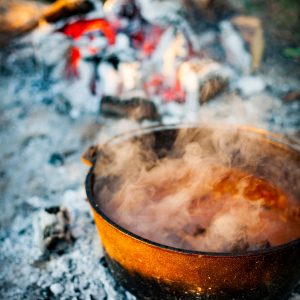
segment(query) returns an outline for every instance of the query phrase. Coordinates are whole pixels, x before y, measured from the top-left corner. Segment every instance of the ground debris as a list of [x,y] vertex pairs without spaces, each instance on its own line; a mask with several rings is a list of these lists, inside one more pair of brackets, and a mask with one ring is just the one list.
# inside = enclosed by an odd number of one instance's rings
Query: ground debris
[[290,91],[288,92],[282,96],[282,100],[284,100],[286,102],[290,102],[300,100],[300,91]]

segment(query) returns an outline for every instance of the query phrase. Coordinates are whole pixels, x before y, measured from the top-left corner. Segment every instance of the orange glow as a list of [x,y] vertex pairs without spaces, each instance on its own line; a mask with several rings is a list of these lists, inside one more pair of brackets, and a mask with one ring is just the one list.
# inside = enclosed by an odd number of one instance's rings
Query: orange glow
[[61,32],[75,40],[80,38],[82,35],[96,31],[98,31],[102,32],[107,39],[110,45],[114,44],[115,42],[115,32],[113,28],[107,20],[100,18],[99,19],[87,20],[79,20],[72,23],[68,24],[65,26],[60,30]]

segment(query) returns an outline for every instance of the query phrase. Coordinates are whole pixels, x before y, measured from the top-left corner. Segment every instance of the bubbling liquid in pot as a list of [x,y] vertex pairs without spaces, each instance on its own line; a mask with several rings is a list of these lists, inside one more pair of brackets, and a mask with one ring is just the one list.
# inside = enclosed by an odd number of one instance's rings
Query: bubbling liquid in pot
[[183,249],[211,252],[223,252],[240,253],[268,248],[286,243],[300,237],[300,204],[290,193],[286,193],[271,181],[240,168],[219,163],[215,156],[211,157],[202,156],[200,146],[193,142],[186,145],[182,155],[164,158],[149,164],[152,156],[147,156],[147,167],[142,167],[139,163],[129,172],[130,153],[135,157],[138,153],[138,148],[131,152],[125,147],[128,158],[126,166],[123,170],[120,155],[117,159],[118,172],[125,173],[125,177],[117,184],[112,184],[113,180],[98,192],[98,200],[104,213],[118,224],[130,231],[146,239],[165,245]]

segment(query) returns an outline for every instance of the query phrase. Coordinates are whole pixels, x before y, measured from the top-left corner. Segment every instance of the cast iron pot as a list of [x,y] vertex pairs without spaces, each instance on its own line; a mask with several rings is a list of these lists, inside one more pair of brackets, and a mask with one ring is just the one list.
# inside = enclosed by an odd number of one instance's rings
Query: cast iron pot
[[[284,299],[300,278],[300,239],[278,246],[241,254],[229,253],[213,253],[197,251],[192,251],[165,246],[143,238],[121,227],[105,215],[95,200],[95,178],[100,175],[95,173],[95,165],[101,153],[101,146],[92,146],[82,158],[91,168],[86,179],[86,190],[89,202],[92,208],[95,221],[104,249],[109,268],[116,280],[125,288],[140,299]],[[242,136],[248,138],[250,147],[262,149],[260,161],[264,162],[264,168],[255,168],[255,174],[268,178],[268,165],[272,166],[274,161],[287,161],[283,165],[293,164],[295,174],[284,174],[286,170],[282,170],[283,175],[276,175],[280,182],[280,176],[291,176],[291,187],[282,186],[284,189],[289,188],[299,200],[300,193],[297,182],[300,169],[300,155],[298,150],[285,142],[281,137],[262,130],[250,128],[235,128],[228,142],[234,142],[236,136]],[[153,147],[158,152],[162,149],[171,150],[179,130],[183,127],[187,130],[197,131],[204,135],[211,134],[216,130],[225,130],[229,133],[231,129],[188,126],[179,126],[151,127],[146,129],[117,136],[105,145],[106,149],[125,140],[133,138],[142,138],[147,135],[153,135],[155,141]],[[243,161],[243,166],[247,165],[236,151],[230,163],[238,165]]]

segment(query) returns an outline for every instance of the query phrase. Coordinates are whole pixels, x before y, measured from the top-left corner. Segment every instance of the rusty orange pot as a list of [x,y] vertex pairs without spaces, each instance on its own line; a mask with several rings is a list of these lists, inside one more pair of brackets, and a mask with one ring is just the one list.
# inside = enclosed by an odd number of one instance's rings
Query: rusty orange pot
[[[98,156],[101,155],[101,146],[91,147],[83,159],[92,166],[86,180],[86,192],[93,211],[95,221],[106,255],[107,262],[113,275],[120,284],[140,299],[283,299],[292,289],[300,278],[300,238],[283,245],[241,254],[225,253],[212,253],[179,249],[170,247],[147,240],[121,227],[105,215],[95,200],[94,193],[95,171],[94,167]],[[262,158],[265,162],[265,166],[272,164],[272,157],[276,156],[284,158],[288,164],[293,164],[297,175],[300,171],[300,156],[299,151],[284,141],[279,136],[260,130],[249,128],[236,128],[234,134],[248,136],[253,145],[262,149]],[[127,139],[141,137],[148,134],[154,134],[156,150],[162,147],[171,149],[180,127],[174,126],[166,127],[152,127],[129,134],[116,137],[105,145],[106,149]],[[227,129],[202,128],[202,132],[212,132],[216,130],[231,130]],[[300,191],[292,187],[294,195],[300,200]],[[200,130],[193,126],[184,126],[189,130]],[[264,167],[260,173],[264,174],[268,173]]]

